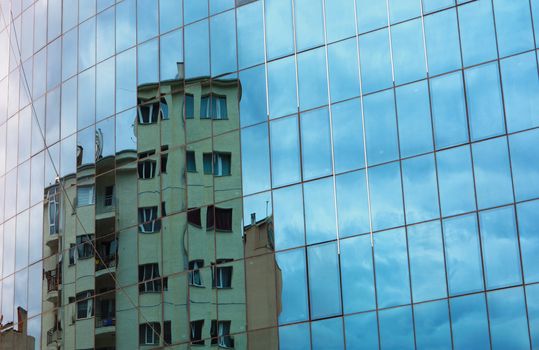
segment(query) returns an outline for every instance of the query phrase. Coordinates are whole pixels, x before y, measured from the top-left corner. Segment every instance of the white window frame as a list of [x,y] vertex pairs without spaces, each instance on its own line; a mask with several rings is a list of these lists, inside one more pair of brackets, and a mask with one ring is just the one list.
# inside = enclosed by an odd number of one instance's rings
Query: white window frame
[[56,187],[52,188],[54,189],[49,190],[48,195],[48,207],[49,233],[50,235],[59,234],[59,206],[58,195]]
[[195,286],[199,287],[203,287],[204,286],[201,273],[200,274],[200,269],[204,266],[199,266],[200,261],[202,260],[193,260],[193,269],[189,271],[189,284]]
[[[77,301],[76,308],[76,318],[79,319],[84,319],[89,318],[93,316],[93,301],[94,303],[93,295],[93,291],[89,290],[80,293],[86,293],[86,295],[82,297],[83,299],[84,300]],[[79,317],[79,303],[86,303],[86,316],[82,317]]]
[[[139,225],[139,229],[141,233],[152,233],[156,232],[156,224],[158,215],[157,211],[157,207],[153,206],[155,207],[143,207],[138,209],[142,209],[142,221]],[[146,229],[145,225],[150,225],[150,229],[148,230]],[[155,216],[153,215],[155,212]]]

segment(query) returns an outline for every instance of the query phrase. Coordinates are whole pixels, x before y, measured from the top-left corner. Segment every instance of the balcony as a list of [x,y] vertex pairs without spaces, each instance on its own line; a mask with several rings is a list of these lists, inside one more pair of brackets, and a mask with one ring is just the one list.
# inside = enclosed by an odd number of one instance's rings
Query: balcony
[[52,251],[57,252],[58,250],[59,245],[59,241],[60,235],[57,233],[53,233],[55,234],[50,234],[46,236],[46,244]]
[[61,330],[57,329],[58,328],[54,328],[47,331],[47,345],[54,345],[54,348],[57,348],[57,346],[61,345],[62,335]]
[[47,281],[47,301],[55,304],[58,300],[59,296],[59,292],[61,284],[61,275],[58,270],[54,270],[45,272],[45,277]]

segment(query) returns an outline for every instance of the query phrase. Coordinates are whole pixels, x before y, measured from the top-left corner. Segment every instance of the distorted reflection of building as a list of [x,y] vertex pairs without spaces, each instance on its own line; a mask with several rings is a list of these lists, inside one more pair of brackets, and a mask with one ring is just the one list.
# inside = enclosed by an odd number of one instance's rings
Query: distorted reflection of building
[[[116,116],[116,124],[98,123],[90,138],[78,137],[77,172],[58,179],[45,189],[44,216],[44,269],[42,289],[42,347],[52,349],[128,349],[176,344],[180,349],[191,345],[242,349],[253,348],[277,348],[276,329],[257,337],[248,337],[245,331],[275,324],[280,307],[280,295],[276,292],[280,279],[273,252],[271,215],[244,228],[242,222],[241,175],[238,104],[241,92],[239,81],[235,76],[214,80],[206,78],[183,80],[183,64],[178,64],[178,76],[172,80],[137,86],[138,108]],[[243,260],[248,256],[258,262],[251,266]]]
[[3,324],[0,318],[0,349],[7,350],[33,350],[35,347],[35,338],[29,335],[27,331],[27,311],[19,306],[17,309],[17,324],[15,325],[11,322]]

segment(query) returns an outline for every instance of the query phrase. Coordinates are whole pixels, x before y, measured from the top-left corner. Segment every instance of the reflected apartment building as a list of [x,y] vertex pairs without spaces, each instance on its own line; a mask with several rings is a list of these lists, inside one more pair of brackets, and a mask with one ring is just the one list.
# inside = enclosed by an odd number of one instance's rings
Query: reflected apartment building
[[250,327],[259,327],[258,323],[274,324],[278,311],[275,285],[278,269],[272,254],[244,266],[243,259],[273,252],[271,215],[257,222],[253,212],[251,224],[242,226],[241,175],[239,162],[238,109],[240,82],[234,78],[215,80],[203,79],[183,80],[183,63],[178,63],[178,79],[140,85],[137,90],[139,107],[128,114],[132,122],[131,134],[115,135],[134,147],[118,149],[106,138],[111,136],[110,126],[96,127],[94,144],[78,145],[77,172],[58,179],[45,190],[44,229],[45,259],[43,281],[42,349],[128,349],[180,344],[174,347],[180,349],[195,345],[199,348],[219,347],[245,349],[251,344],[269,344],[277,350],[274,331],[245,337],[248,317]]

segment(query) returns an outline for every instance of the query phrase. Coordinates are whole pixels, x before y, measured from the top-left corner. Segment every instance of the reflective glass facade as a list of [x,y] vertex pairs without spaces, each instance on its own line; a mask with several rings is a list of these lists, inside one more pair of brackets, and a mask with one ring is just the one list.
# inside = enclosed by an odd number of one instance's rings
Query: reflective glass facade
[[283,349],[539,349],[539,0],[0,0],[0,349]]

